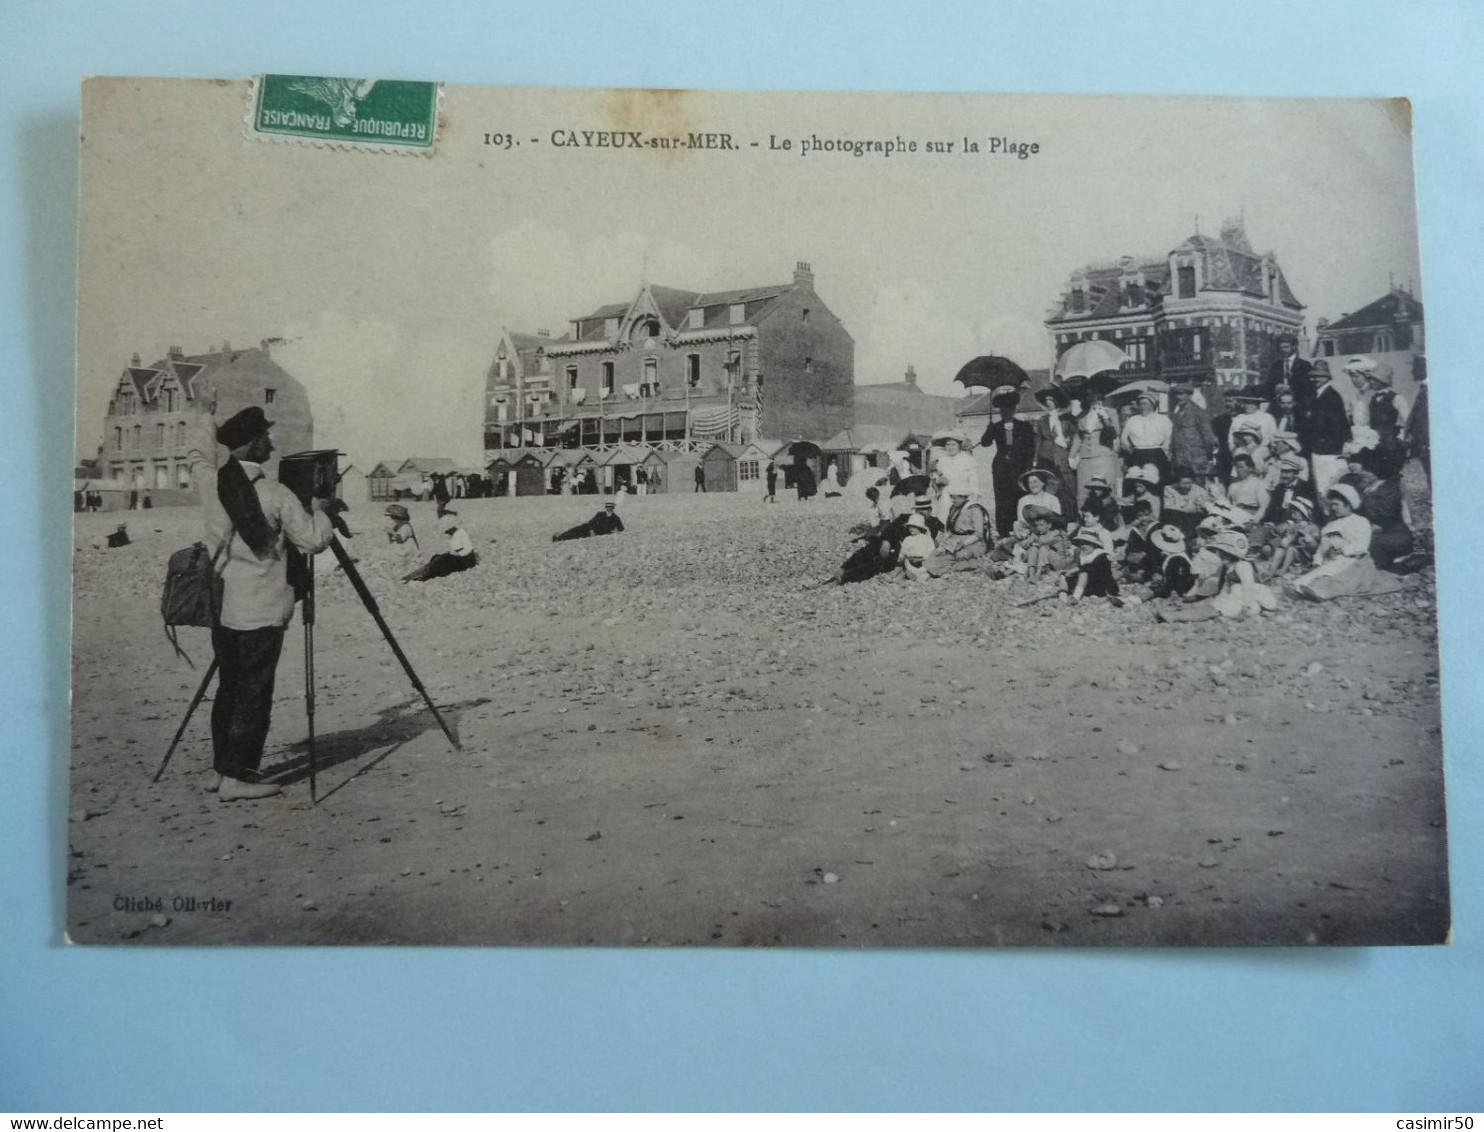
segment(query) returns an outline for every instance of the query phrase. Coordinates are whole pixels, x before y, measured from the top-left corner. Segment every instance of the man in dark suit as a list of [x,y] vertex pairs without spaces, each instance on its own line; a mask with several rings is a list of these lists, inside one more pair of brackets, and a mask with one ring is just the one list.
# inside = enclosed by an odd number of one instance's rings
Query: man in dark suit
[[1309,378],[1312,367],[1311,363],[1297,356],[1297,341],[1292,335],[1285,335],[1278,340],[1277,347],[1278,355],[1270,365],[1264,390],[1269,412],[1276,417],[1274,407],[1279,391],[1286,388],[1293,393],[1297,410],[1300,416],[1306,411],[1315,389]]
[[996,451],[990,466],[995,500],[995,524],[997,533],[1001,538],[1009,536],[1016,518],[1016,508],[1022,493],[1019,483],[1021,476],[1033,466],[1036,446],[1035,429],[1031,423],[1015,419],[1015,411],[1019,402],[1019,391],[1003,386],[993,398],[992,404],[1000,416],[986,428],[980,442],[982,446],[994,445]]
[[1326,493],[1346,471],[1342,453],[1345,445],[1351,438],[1351,424],[1344,400],[1332,383],[1328,362],[1321,358],[1312,365],[1309,377],[1314,389],[1308,412],[1301,416],[1300,440],[1312,463],[1312,480],[1316,494],[1322,505]]

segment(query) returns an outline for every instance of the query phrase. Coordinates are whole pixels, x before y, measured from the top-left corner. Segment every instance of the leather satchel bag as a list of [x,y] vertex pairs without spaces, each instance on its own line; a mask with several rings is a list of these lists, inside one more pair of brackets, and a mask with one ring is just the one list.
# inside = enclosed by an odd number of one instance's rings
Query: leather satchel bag
[[194,668],[194,663],[179,645],[176,630],[182,626],[213,628],[219,623],[224,581],[216,567],[236,533],[234,529],[213,554],[208,554],[206,543],[198,542],[172,554],[168,561],[161,601],[161,613],[167,638],[178,655]]

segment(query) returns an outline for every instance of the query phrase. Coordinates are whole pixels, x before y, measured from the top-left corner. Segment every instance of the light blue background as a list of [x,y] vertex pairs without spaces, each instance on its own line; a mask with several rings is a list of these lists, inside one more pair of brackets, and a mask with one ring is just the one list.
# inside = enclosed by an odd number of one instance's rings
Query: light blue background
[[[0,794],[0,1110],[575,1108],[1367,1109],[1452,1111],[1484,1108],[1480,669],[1478,436],[1484,435],[1481,344],[1484,6],[1471,3],[1027,3],[1002,12],[977,5],[642,2],[604,7],[533,3],[350,3],[0,0],[0,376],[6,513],[0,549],[0,672],[9,691]],[[883,953],[344,950],[71,950],[59,944],[58,907],[64,869],[69,535],[66,486],[71,457],[77,81],[88,73],[240,77],[263,71],[440,79],[462,83],[1379,96],[1410,94],[1415,110],[1439,502],[1455,942],[1452,948],[1332,951]]]

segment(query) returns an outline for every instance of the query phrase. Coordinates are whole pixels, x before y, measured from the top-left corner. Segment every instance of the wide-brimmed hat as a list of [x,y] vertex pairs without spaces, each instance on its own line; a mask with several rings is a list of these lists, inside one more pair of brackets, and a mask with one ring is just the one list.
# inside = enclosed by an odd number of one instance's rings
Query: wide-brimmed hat
[[963,447],[969,447],[970,441],[966,434],[960,430],[955,428],[937,430],[931,437],[931,443],[935,445],[944,443],[950,440],[955,441]]
[[1148,390],[1143,390],[1138,393],[1134,400],[1136,404],[1140,402],[1147,401],[1157,409],[1159,406],[1159,399],[1156,394]]
[[1223,514],[1210,513],[1200,520],[1196,528],[1197,532],[1204,534],[1211,535],[1231,527],[1231,520]]
[[1249,545],[1247,537],[1239,531],[1233,530],[1222,530],[1213,535],[1205,544],[1208,548],[1231,556],[1238,559],[1245,559],[1249,552]]
[[1028,470],[1019,477],[1018,484],[1024,490],[1029,490],[1027,482],[1030,477],[1035,476],[1043,481],[1043,491],[1054,492],[1059,485],[1059,478],[1053,470],[1038,466]]
[[913,506],[916,511],[931,511],[934,501],[930,495],[923,494],[914,497]]
[[1348,484],[1339,483],[1329,488],[1326,492],[1326,498],[1333,497],[1338,497],[1347,501],[1353,510],[1358,509],[1360,505],[1360,497],[1355,488]]
[[1248,388],[1241,388],[1229,391],[1225,394],[1226,398],[1239,403],[1252,404],[1260,403],[1265,399],[1259,390]]
[[268,419],[260,406],[250,406],[239,411],[220,425],[216,431],[216,441],[229,449],[238,448],[267,433],[274,423]]
[[1111,490],[1111,484],[1105,476],[1093,476],[1088,479],[1086,486],[1090,490]]
[[1331,373],[1328,360],[1324,358],[1317,358],[1312,361],[1309,375],[1311,379],[1318,378],[1322,378],[1327,379],[1331,377]]
[[1208,504],[1208,517],[1214,517],[1220,520],[1225,527],[1240,527],[1246,525],[1253,517],[1251,513],[1222,502],[1213,502]]
[[1279,431],[1274,433],[1269,443],[1270,445],[1281,443],[1289,445],[1296,451],[1301,447],[1301,443],[1297,434],[1290,431]]
[[1070,405],[1070,398],[1066,390],[1059,386],[1053,384],[1045,387],[1035,392],[1034,396],[1037,401],[1044,404],[1049,402],[1057,409],[1067,409]]
[[1307,467],[1306,462],[1301,458],[1291,453],[1287,453],[1280,457],[1277,463],[1280,470],[1287,469],[1302,473]]
[[1373,360],[1363,356],[1354,356],[1347,360],[1342,367],[1346,373],[1358,372],[1369,375],[1377,369],[1377,363]]
[[1136,465],[1128,469],[1124,478],[1126,483],[1141,483],[1154,487],[1160,486],[1160,477],[1158,467],[1152,464]]
[[1105,550],[1111,549],[1111,540],[1106,532],[1095,527],[1083,525],[1072,537],[1072,542],[1079,545],[1095,546]]
[[1312,503],[1307,497],[1296,495],[1285,504],[1285,510],[1298,513],[1306,519],[1312,517],[1314,507]]
[[406,507],[401,504],[394,503],[388,505],[385,510],[386,516],[399,521],[407,521],[410,517],[410,513]]
[[1242,424],[1234,429],[1232,433],[1232,437],[1249,436],[1257,440],[1261,440],[1262,436],[1262,431],[1260,427],[1254,424]]
[[1039,520],[1048,520],[1058,527],[1062,525],[1062,517],[1057,512],[1042,506],[1033,504],[1026,507],[1023,513],[1024,520],[1029,523]]
[[920,514],[914,513],[906,517],[905,526],[909,529],[927,531],[928,525],[924,516]]
[[1194,394],[1194,386],[1189,383],[1182,382],[1171,385],[1171,394]]
[[1149,541],[1164,554],[1183,553],[1186,547],[1185,537],[1183,532],[1178,527],[1168,524],[1156,528],[1149,536]]
[[1393,384],[1393,371],[1391,366],[1384,362],[1378,362],[1368,374],[1369,380],[1388,387]]

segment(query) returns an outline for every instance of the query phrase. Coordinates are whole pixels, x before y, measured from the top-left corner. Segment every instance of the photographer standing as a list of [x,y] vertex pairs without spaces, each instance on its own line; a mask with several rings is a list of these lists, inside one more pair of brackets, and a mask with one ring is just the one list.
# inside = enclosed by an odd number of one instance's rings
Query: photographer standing
[[217,493],[205,503],[207,531],[212,549],[225,546],[218,567],[223,585],[221,608],[212,635],[220,682],[212,710],[214,768],[221,777],[217,785],[221,802],[261,798],[280,793],[279,785],[260,781],[258,774],[270,721],[275,675],[287,625],[293,617],[295,594],[287,578],[289,543],[310,555],[328,546],[334,533],[324,500],[314,499],[311,514],[288,488],[266,477],[262,465],[274,451],[269,432],[272,424],[255,405],[240,411],[217,428],[216,438],[232,455],[217,473]]

